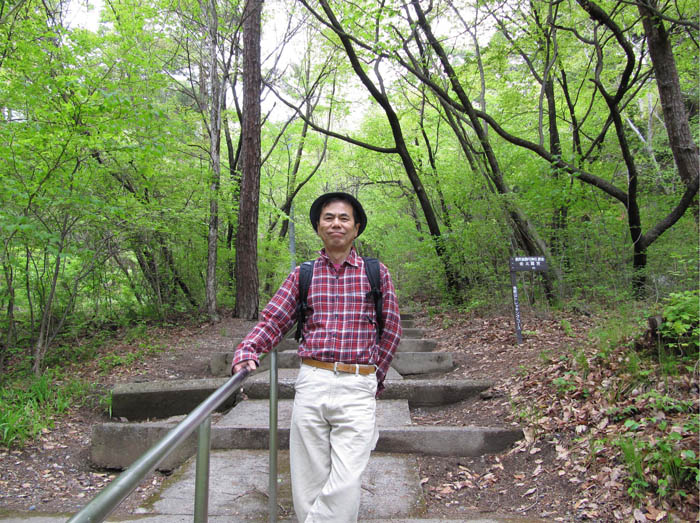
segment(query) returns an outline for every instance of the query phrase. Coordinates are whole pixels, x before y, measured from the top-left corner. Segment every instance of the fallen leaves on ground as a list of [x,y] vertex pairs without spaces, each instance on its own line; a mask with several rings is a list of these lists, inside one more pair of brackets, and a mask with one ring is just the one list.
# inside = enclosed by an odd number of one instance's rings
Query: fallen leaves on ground
[[[459,366],[450,377],[496,380],[489,400],[472,400],[444,408],[415,409],[414,422],[422,424],[521,425],[525,437],[508,452],[480,459],[460,458],[457,462],[436,458],[422,459],[423,475],[428,471],[451,481],[436,480],[426,491],[433,511],[445,515],[480,513],[531,514],[548,520],[565,521],[584,519],[599,521],[698,521],[698,488],[691,489],[683,499],[678,495],[660,498],[648,492],[633,500],[628,493],[630,473],[617,441],[624,436],[653,443],[676,431],[677,449],[699,449],[698,432],[686,423],[690,413],[698,413],[698,378],[693,372],[662,373],[657,366],[639,369],[627,357],[633,339],[602,356],[586,337],[596,320],[591,317],[534,317],[525,319],[529,329],[524,344],[517,345],[509,317],[461,318],[456,314],[444,313],[421,323],[439,343],[438,350],[452,353]],[[676,412],[663,403],[688,406],[684,412]],[[465,464],[474,466],[467,478],[459,474]],[[533,504],[521,504],[531,498]],[[659,477],[651,477],[658,485]]]

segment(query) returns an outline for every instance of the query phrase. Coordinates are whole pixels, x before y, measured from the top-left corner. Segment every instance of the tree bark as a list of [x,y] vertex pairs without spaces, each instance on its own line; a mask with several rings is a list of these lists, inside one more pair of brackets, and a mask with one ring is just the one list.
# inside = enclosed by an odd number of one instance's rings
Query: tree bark
[[[693,139],[681,91],[680,82],[670,39],[664,23],[657,13],[657,0],[637,0],[638,9],[641,16],[646,38],[653,67],[664,117],[664,121],[674,159],[679,175],[686,187],[690,186],[698,179],[700,172],[700,159],[698,147]],[[695,215],[697,221],[698,209],[696,200]]]
[[[222,119],[222,124],[224,132],[229,166],[229,173],[232,185],[233,202],[237,200],[240,193],[240,174],[238,170],[238,165],[242,143],[241,136],[239,133],[235,148],[232,139],[228,121],[225,115],[226,111],[226,97],[222,96],[222,103],[223,112]],[[226,249],[228,253],[233,251],[234,240],[236,224],[233,219],[233,213],[231,213],[227,219],[226,234]],[[235,268],[233,258],[229,257],[226,272],[227,276],[226,283],[230,290],[233,291],[235,284]],[[235,90],[235,83],[233,87]]]
[[14,316],[15,302],[14,273],[13,266],[9,263],[3,263],[3,270],[5,278],[7,296],[6,319],[6,331],[0,346],[0,377],[3,373],[7,356],[8,349],[14,345],[15,339],[15,318]]
[[257,243],[260,177],[260,101],[261,87],[260,30],[262,4],[261,0],[248,0],[244,9],[243,32],[244,47],[243,54],[243,65],[244,85],[243,94],[242,149],[241,155],[242,165],[242,176],[236,245],[236,295],[235,316],[252,320],[257,319],[259,307],[259,279],[257,265]]
[[216,322],[220,321],[217,309],[217,287],[218,229],[219,218],[218,205],[220,178],[221,107],[222,89],[218,64],[218,14],[216,0],[206,0],[207,36],[209,56],[209,97],[209,150],[211,173],[211,177],[209,189],[209,216],[207,246],[207,267],[205,288],[207,313],[210,321]]
[[50,323],[53,310],[54,299],[56,294],[56,289],[62,263],[62,257],[65,237],[65,233],[68,219],[64,217],[63,228],[64,230],[59,243],[56,247],[56,255],[49,294],[44,304],[39,329],[38,337],[34,345],[32,368],[33,373],[37,376],[41,375],[43,363],[47,348],[50,329]]

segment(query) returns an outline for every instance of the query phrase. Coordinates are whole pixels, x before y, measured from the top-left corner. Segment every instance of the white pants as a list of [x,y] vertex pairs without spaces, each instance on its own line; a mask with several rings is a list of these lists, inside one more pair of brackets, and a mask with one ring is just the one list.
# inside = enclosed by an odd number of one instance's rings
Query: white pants
[[290,464],[294,507],[299,523],[327,522],[340,523],[357,521],[360,501],[361,477],[378,437],[375,415],[377,382],[375,374],[363,375],[329,371],[302,364],[297,378],[290,433]]

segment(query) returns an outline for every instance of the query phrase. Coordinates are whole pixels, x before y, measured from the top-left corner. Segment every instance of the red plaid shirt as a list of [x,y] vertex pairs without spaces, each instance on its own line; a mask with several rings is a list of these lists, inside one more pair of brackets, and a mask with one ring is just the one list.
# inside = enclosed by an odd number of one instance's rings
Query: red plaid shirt
[[[298,351],[299,356],[329,362],[372,364],[377,365],[378,392],[383,389],[383,382],[401,337],[402,332],[396,294],[388,269],[380,262],[380,278],[383,301],[384,328],[379,345],[376,341],[376,313],[374,301],[365,296],[371,289],[364,267],[364,261],[353,248],[337,272],[323,249],[314,265],[313,278],[307,297],[308,311],[303,328],[304,340],[300,345]],[[296,308],[299,292],[299,267],[296,267],[261,313],[261,320],[239,345],[235,351],[232,366],[249,359],[258,362],[258,354],[269,352],[296,323]]]

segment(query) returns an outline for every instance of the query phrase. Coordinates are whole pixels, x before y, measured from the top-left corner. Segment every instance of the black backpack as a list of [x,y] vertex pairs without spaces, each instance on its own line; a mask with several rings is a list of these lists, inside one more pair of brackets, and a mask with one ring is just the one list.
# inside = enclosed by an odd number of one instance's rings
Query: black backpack
[[[382,315],[383,307],[383,298],[381,289],[379,261],[375,258],[369,258],[363,257],[365,270],[371,289],[366,295],[367,299],[372,298],[375,304],[377,323],[376,339],[378,344],[383,331],[384,324]],[[298,342],[304,339],[302,329],[308,307],[307,300],[308,292],[313,276],[314,260],[301,263],[299,274],[299,297],[296,310],[297,324],[295,339]]]

